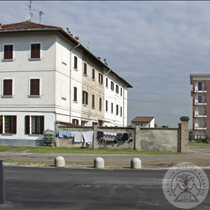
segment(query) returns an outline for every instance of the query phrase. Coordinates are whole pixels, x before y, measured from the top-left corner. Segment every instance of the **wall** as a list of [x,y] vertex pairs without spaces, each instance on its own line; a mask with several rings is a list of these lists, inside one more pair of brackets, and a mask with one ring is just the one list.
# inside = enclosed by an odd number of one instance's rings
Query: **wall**
[[[58,122],[56,124],[56,134],[59,130],[76,131],[84,132],[87,131],[93,131],[94,133],[92,145],[88,146],[95,149],[98,148],[123,149],[132,149],[142,151],[156,151],[175,152],[179,152],[188,153],[188,146],[189,134],[188,125],[189,117],[182,117],[178,128],[142,128],[137,124],[135,128],[129,127],[98,127],[98,123],[94,123],[93,127],[74,127],[63,125]],[[124,141],[120,141],[107,143],[98,139],[97,135],[98,131],[116,133],[130,133],[128,140]],[[56,137],[56,146],[61,147],[78,148],[87,146],[81,143],[74,143],[73,138],[62,138]]]
[[147,128],[142,128],[141,131],[141,150],[146,151],[161,151],[176,152],[178,148],[178,130],[177,128],[173,129],[167,128],[169,129],[157,128],[151,128],[145,129]]

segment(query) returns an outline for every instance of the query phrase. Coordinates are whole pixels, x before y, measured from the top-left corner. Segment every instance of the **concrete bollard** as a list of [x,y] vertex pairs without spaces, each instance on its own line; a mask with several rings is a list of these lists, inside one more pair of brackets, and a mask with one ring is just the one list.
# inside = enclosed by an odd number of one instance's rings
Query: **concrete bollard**
[[55,167],[65,167],[65,160],[62,156],[58,156],[54,159],[54,163]]
[[140,169],[141,167],[141,160],[138,158],[133,158],[131,161],[131,168],[136,169]]
[[104,165],[104,159],[100,157],[96,157],[98,158],[94,159],[94,168],[104,168],[105,163]]

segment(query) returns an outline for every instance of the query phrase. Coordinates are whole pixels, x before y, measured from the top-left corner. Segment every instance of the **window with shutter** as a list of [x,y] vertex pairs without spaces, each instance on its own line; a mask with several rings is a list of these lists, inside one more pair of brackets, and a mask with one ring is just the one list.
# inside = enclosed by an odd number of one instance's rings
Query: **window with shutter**
[[118,105],[116,105],[116,115],[118,115]]
[[0,134],[4,133],[3,132],[3,117],[4,116],[0,115]]
[[77,69],[77,58],[78,57],[74,56],[74,68]]
[[3,82],[3,95],[6,96],[12,96],[12,79],[4,79]]
[[108,113],[108,100],[106,100],[106,110]]
[[118,95],[119,91],[119,87],[120,86],[116,85],[116,92]]
[[84,69],[83,74],[86,75],[87,75],[87,65],[88,64],[84,63]]
[[74,87],[74,101],[77,101],[77,87]]
[[17,121],[17,116],[4,116],[4,126],[5,130],[4,133],[12,134],[16,134],[16,129],[17,123],[16,119]]
[[44,128],[44,116],[31,116],[31,133],[34,134],[43,134]]
[[92,79],[95,80],[95,69],[93,67],[92,72]]
[[95,95],[92,95],[92,108],[95,108]]
[[122,118],[122,107],[120,107],[120,115]]
[[78,125],[79,125],[79,120],[77,119],[72,119],[72,123]]
[[121,89],[121,93],[120,93],[122,97],[122,87]]
[[108,87],[108,78],[106,78],[106,87]]
[[4,59],[13,59],[13,45],[4,45]]
[[34,95],[39,96],[40,94],[40,79],[30,79],[30,95]]
[[111,81],[111,90],[115,91],[114,90],[114,82]]
[[25,134],[30,134],[30,116],[25,116]]
[[111,112],[113,115],[113,103],[111,103]]
[[99,75],[99,84],[103,84],[103,76],[100,72]]
[[103,110],[102,109],[102,98],[99,98],[99,111]]
[[83,91],[82,94],[82,102],[84,105],[88,105],[88,93],[85,91]]
[[41,52],[41,44],[39,43],[35,43],[37,44],[31,44],[31,58],[41,58],[41,57],[40,54],[41,56],[40,50]]

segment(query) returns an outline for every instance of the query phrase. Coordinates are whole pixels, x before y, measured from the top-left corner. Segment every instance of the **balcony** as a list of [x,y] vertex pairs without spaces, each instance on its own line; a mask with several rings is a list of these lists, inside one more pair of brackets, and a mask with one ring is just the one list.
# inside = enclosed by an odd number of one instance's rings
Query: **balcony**
[[206,93],[207,92],[206,89],[202,89],[204,90],[195,90],[192,92],[197,93]]
[[206,130],[206,127],[201,126],[199,127],[194,127],[194,130]]
[[197,118],[206,118],[206,114],[194,114],[194,117]]
[[193,103],[195,104],[194,105],[206,106],[206,101],[197,101]]

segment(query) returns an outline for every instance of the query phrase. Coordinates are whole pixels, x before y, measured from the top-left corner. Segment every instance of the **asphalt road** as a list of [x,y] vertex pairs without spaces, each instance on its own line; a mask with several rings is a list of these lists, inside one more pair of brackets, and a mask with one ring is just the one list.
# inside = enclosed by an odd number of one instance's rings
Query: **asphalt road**
[[[56,209],[85,210],[137,210],[142,209],[149,210],[171,210],[178,209],[169,203],[164,196],[162,188],[162,180],[167,170],[122,170],[106,169],[102,170],[94,169],[70,169],[48,168],[14,167],[4,166],[6,189],[6,200],[5,204],[0,204],[0,209],[28,210],[33,209],[48,209],[52,210]],[[210,192],[209,192],[204,202],[194,209],[210,210]],[[210,170],[205,170],[208,177],[210,177]]]

